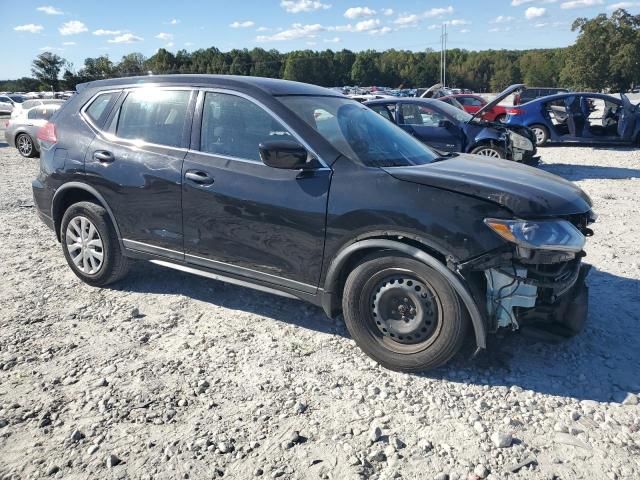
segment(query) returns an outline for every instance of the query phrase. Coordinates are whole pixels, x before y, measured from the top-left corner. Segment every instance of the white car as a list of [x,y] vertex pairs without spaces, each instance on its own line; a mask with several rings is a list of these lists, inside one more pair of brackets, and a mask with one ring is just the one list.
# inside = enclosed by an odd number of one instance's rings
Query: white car
[[52,99],[30,99],[23,102],[14,104],[13,110],[11,113],[11,119],[15,118],[21,115],[23,111],[28,110],[34,107],[44,105],[62,105],[64,102],[64,100]]

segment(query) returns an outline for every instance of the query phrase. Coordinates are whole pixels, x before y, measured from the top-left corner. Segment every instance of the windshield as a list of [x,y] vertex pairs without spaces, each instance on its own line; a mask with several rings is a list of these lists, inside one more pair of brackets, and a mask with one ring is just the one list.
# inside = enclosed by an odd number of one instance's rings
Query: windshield
[[370,167],[381,167],[404,166],[428,164],[439,157],[436,153],[392,123],[367,107],[347,98],[304,96],[284,96],[278,98],[281,102],[315,130],[345,156]]
[[442,112],[460,122],[468,122],[472,119],[472,115],[461,109],[455,107],[443,101],[439,101],[437,105],[438,110],[439,108]]

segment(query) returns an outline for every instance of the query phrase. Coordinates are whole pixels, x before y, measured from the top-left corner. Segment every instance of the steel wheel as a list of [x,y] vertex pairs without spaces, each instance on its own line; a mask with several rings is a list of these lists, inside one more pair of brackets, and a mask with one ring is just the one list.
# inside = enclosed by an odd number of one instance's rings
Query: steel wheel
[[20,134],[17,139],[17,148],[20,154],[25,157],[32,157],[34,147],[33,142],[29,136],[24,134]]
[[89,219],[83,216],[77,216],[72,218],[67,227],[66,232],[66,247],[75,267],[81,272],[89,275],[93,275],[99,272],[102,266],[104,258],[104,253],[103,242],[97,229]]
[[372,331],[389,349],[400,352],[409,353],[425,350],[441,326],[441,307],[437,296],[430,285],[419,279],[411,272],[398,269],[381,271],[368,282],[365,288],[371,292],[369,300],[372,321],[371,325]]

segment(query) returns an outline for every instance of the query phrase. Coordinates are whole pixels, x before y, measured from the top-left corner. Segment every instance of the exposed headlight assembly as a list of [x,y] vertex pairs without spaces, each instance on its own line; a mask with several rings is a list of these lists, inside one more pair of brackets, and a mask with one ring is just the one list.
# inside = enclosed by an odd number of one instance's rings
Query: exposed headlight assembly
[[532,151],[534,147],[531,141],[525,137],[514,132],[510,132],[510,137],[513,147],[523,150]]
[[585,237],[576,227],[569,222],[564,220],[513,220],[488,218],[484,220],[485,224],[504,239],[521,247],[531,249],[560,251],[577,253],[583,249],[585,242]]

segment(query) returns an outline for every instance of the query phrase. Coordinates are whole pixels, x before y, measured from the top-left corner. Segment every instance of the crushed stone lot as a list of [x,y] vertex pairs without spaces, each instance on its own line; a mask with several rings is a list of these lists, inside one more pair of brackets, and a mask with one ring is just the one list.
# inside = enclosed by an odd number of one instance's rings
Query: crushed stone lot
[[102,290],[82,284],[69,269],[53,234],[35,215],[30,184],[38,169],[38,159],[22,159],[15,150],[0,142],[0,450],[0,479],[53,478],[83,479],[136,478],[427,479],[640,479],[640,149],[549,147],[540,150],[544,169],[576,182],[592,196],[599,218],[587,246],[587,261],[595,265],[590,275],[590,308],[587,328],[580,336],[555,346],[513,333],[491,338],[489,351],[472,360],[462,355],[445,368],[419,375],[399,374],[380,368],[355,346],[341,321],[328,320],[320,309],[298,302],[138,262],[125,282]]

